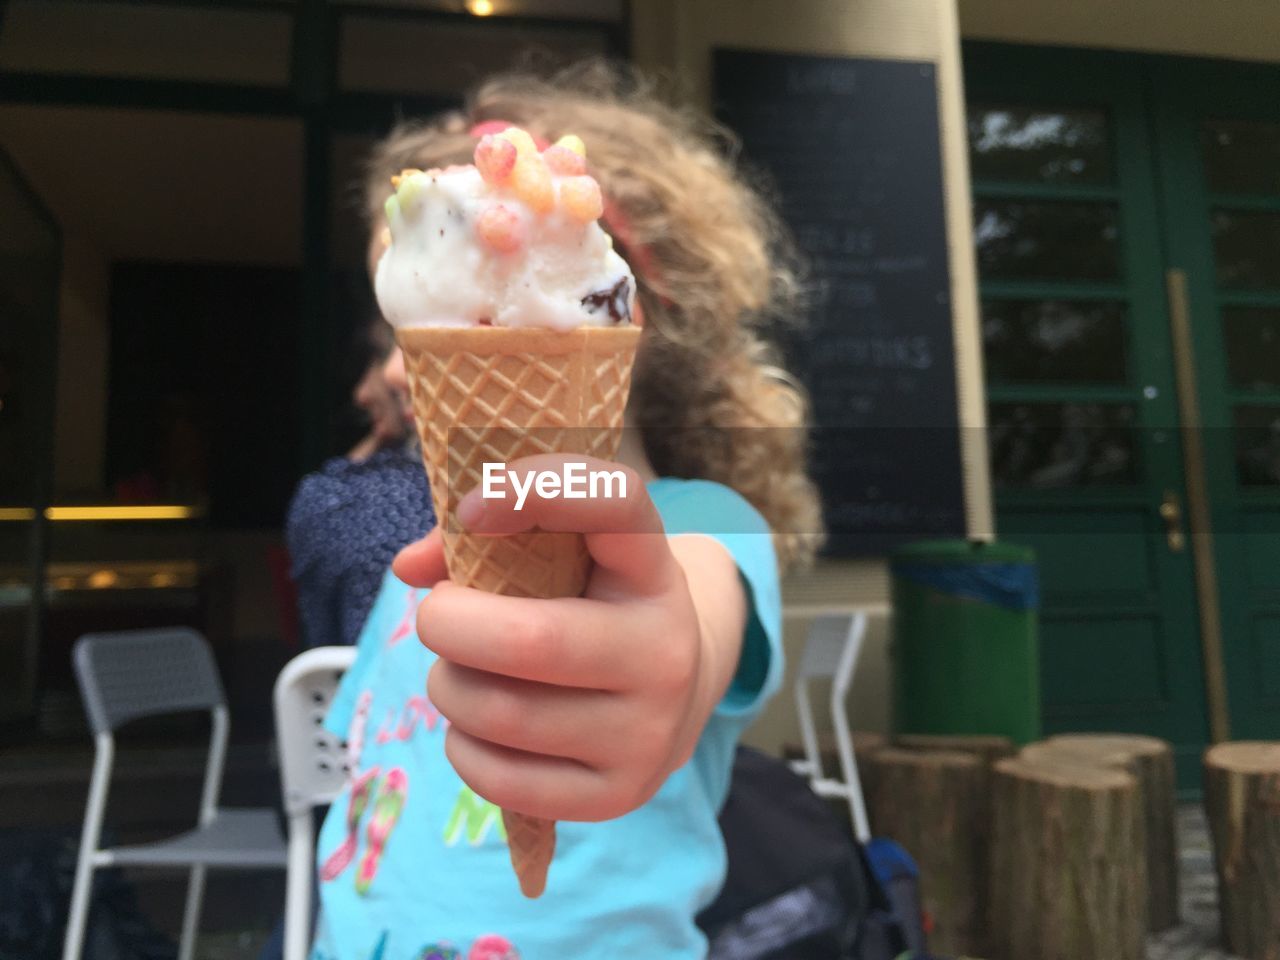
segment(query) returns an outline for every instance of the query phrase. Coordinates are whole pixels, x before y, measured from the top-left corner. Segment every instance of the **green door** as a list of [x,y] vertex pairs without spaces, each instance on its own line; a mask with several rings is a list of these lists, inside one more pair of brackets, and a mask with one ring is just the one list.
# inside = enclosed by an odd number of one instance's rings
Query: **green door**
[[1175,743],[1182,786],[1198,786],[1198,754],[1210,738],[1280,738],[1280,69],[1126,54],[974,44],[965,51],[971,161],[998,531],[1039,551],[1044,581],[1042,687],[1046,730],[1127,730],[1157,735]]
[[1140,70],[1129,57],[976,45],[966,49],[969,136],[988,395],[989,434],[999,533],[1037,549],[1042,568],[1042,698],[1046,730],[1135,730],[1173,741],[1183,782],[1190,783],[1209,732],[1192,555],[1183,526],[1186,493],[1174,358],[1167,311],[1156,152]]
[[1191,332],[1188,363],[1197,381],[1205,463],[1207,509],[1213,531],[1211,557],[1220,593],[1221,661],[1225,668],[1225,698],[1231,739],[1280,738],[1280,69],[1271,66],[1153,60],[1144,69],[1153,110],[1167,265],[1186,292],[1180,309]]

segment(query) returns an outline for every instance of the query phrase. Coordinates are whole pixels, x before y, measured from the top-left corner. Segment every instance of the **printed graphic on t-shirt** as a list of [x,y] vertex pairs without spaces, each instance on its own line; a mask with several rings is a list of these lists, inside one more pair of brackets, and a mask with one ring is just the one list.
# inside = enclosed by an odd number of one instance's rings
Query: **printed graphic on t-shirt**
[[[581,832],[567,828],[546,903],[525,901],[508,863],[502,811],[464,784],[443,751],[450,724],[427,694],[427,679],[437,657],[419,638],[417,611],[427,592],[410,588],[389,572],[361,637],[359,656],[342,681],[325,725],[328,731],[347,738],[350,781],[330,808],[318,845],[320,911],[312,960],[514,960],[527,955],[604,960],[643,955],[608,935],[622,924],[647,943],[663,943],[662,960],[700,960],[708,950],[688,908],[704,903],[723,880],[724,852],[716,816],[726,794],[735,740],[780,678],[780,600],[772,544],[763,522],[732,491],[699,481],[659,481],[649,487],[669,535],[743,529],[744,533],[717,536],[734,558],[748,587],[753,615],[742,642],[764,671],[759,686],[713,714],[687,767],[670,777],[651,801],[632,813]],[[598,880],[615,863],[620,867],[605,885]]]
[[412,636],[416,639],[416,618],[418,606],[425,595],[422,591],[411,589],[406,592],[405,608],[401,619],[388,639],[387,646],[393,647],[406,638]]
[[408,787],[408,778],[403,768],[395,767],[390,770],[380,782],[373,804],[373,809],[365,831],[366,848],[355,878],[356,890],[362,895],[367,893],[375,878],[384,851],[393,829],[399,820],[407,799]]
[[453,847],[464,837],[469,845],[476,846],[484,842],[491,831],[503,844],[507,842],[505,827],[499,807],[481,798],[465,785],[461,789],[443,832],[443,839],[446,846]]
[[443,729],[448,723],[424,694],[415,694],[409,696],[399,711],[392,707],[388,707],[374,738],[379,747],[394,741],[406,741],[415,733],[419,723],[429,732],[433,732],[438,725]]

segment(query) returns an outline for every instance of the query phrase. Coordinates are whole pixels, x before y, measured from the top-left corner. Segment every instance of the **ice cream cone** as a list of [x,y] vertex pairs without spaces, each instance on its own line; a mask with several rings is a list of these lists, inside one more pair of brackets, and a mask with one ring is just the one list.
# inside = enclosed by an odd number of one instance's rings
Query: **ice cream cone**
[[514,812],[503,809],[502,814],[504,827],[507,837],[510,858],[522,892],[528,898],[537,898],[544,892],[550,863],[554,853],[556,838],[556,821]]
[[[404,352],[416,423],[436,512],[444,531],[445,554],[451,581],[503,595],[548,598],[579,596],[585,587],[591,563],[581,534],[535,531],[509,536],[473,536],[460,529],[453,512],[460,497],[481,483],[484,462],[506,463],[540,453],[576,453],[609,460],[616,456],[640,328],[628,325],[612,327],[586,326],[569,331],[512,327],[448,327],[400,328],[395,335]],[[541,895],[555,844],[554,822],[503,810],[511,858],[525,896]]]

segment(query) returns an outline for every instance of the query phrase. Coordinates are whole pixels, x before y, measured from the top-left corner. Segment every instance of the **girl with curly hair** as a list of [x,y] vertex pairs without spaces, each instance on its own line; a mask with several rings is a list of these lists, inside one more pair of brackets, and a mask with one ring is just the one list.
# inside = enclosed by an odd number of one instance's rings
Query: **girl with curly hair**
[[[724,879],[725,849],[717,824],[738,738],[782,679],[780,575],[808,559],[819,537],[821,512],[804,464],[805,399],[762,336],[768,323],[795,316],[800,285],[777,217],[726,156],[722,132],[692,112],[673,108],[633,75],[593,62],[548,79],[513,73],[484,82],[458,111],[399,127],[372,153],[367,188],[371,271],[380,256],[381,213],[393,174],[470,162],[480,131],[511,123],[548,142],[573,132],[587,144],[589,170],[607,197],[602,224],[636,275],[643,328],[619,461],[629,478],[626,496],[604,501],[529,499],[522,511],[474,492],[458,503],[458,518],[473,532],[499,535],[532,526],[584,532],[595,566],[583,598],[543,601],[486,594],[448,583],[440,539],[435,533],[400,553],[362,632],[356,663],[343,681],[326,724],[350,740],[352,784],[333,806],[319,840],[322,909],[314,960],[468,958],[698,958],[708,949],[694,918],[715,896]],[[545,894],[524,899],[508,864],[499,808],[562,822]],[[402,357],[388,362],[388,379],[404,382]]]

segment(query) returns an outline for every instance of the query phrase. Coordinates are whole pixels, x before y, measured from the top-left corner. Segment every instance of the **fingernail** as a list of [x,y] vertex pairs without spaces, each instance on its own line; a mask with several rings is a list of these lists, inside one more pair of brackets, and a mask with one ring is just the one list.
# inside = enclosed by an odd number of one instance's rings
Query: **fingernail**
[[478,489],[464,496],[458,504],[456,512],[456,518],[463,528],[470,530],[475,529],[481,522],[485,512],[485,505]]

